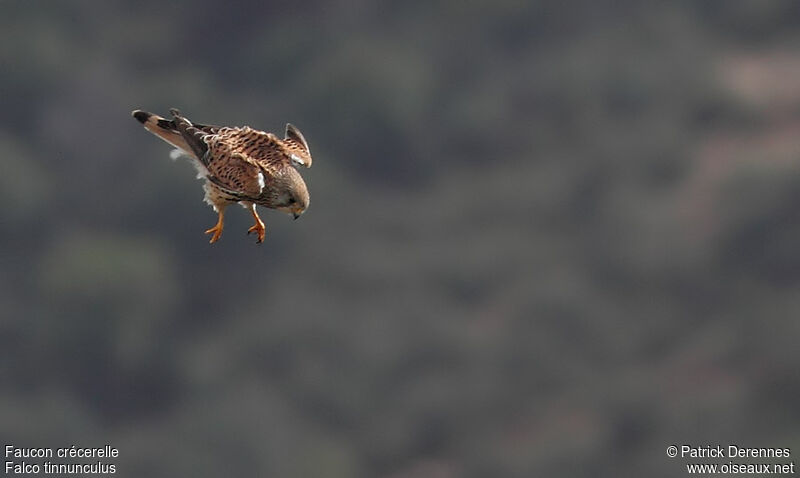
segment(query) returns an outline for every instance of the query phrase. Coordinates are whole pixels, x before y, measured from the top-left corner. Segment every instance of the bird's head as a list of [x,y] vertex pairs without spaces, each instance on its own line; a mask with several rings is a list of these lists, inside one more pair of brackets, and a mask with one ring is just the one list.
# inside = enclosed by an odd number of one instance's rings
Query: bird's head
[[285,171],[281,179],[281,185],[276,208],[281,211],[291,214],[295,219],[299,218],[308,207],[310,203],[310,197],[305,182],[295,168],[289,166]]

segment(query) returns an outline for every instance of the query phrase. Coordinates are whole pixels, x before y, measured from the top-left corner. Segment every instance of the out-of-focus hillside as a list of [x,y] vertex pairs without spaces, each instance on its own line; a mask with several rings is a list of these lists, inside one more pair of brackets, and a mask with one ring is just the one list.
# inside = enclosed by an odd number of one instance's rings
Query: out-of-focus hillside
[[[596,2],[508,2],[135,2],[4,3],[0,8],[0,149],[0,304],[0,442],[24,446],[114,445],[120,449],[119,473],[125,476],[274,476],[382,477],[677,476],[683,463],[665,458],[664,449],[675,442],[800,448],[798,432],[800,303],[800,57],[800,4],[789,1],[670,2],[659,6],[634,4],[611,8]],[[135,107],[164,114],[171,106],[202,123],[245,124],[279,133],[289,120],[305,133],[314,154],[314,168],[304,172],[313,203],[300,221],[266,211],[267,240],[259,247],[245,234],[251,218],[244,210],[231,210],[221,241],[211,247],[202,232],[216,220],[188,163],[169,161],[168,148],[129,117]]]

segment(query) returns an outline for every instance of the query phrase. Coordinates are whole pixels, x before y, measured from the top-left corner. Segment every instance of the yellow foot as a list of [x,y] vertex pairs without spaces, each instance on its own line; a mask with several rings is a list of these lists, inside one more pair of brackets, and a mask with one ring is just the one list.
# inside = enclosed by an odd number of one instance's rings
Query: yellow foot
[[249,234],[256,232],[258,237],[257,239],[257,243],[262,243],[265,237],[265,227],[263,222],[259,221],[247,230]]
[[213,227],[205,231],[205,234],[213,234],[209,242],[213,244],[214,243],[220,238],[223,228],[221,224],[218,224]]

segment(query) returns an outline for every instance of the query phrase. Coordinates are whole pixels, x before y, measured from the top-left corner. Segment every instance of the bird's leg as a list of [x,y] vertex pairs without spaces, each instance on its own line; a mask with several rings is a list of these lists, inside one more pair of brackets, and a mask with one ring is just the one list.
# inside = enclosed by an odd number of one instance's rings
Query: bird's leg
[[217,210],[218,214],[218,220],[215,226],[205,231],[206,234],[213,234],[209,242],[214,243],[220,238],[223,228],[224,212],[226,205],[215,205],[215,209]]
[[257,243],[263,242],[265,235],[265,226],[263,222],[260,218],[257,213],[255,204],[250,203],[248,208],[252,215],[255,221],[254,225],[248,229],[248,234],[253,233],[257,233]]

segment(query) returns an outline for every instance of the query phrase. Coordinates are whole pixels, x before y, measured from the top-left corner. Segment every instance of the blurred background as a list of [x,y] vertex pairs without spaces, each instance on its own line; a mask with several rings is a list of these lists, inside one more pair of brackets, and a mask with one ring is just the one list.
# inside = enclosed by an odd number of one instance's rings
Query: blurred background
[[[168,2],[150,1],[1,2],[0,7],[0,165],[0,442],[20,446],[116,446],[120,476],[428,477],[683,476],[685,460],[666,458],[668,444],[800,447],[800,321],[800,3],[792,1],[615,2],[453,1]],[[310,143],[315,167],[302,171],[311,192],[311,207],[299,221],[266,210],[267,240],[258,247],[245,233],[252,220],[244,209],[231,209],[221,241],[211,247],[204,232],[216,219],[188,162],[169,160],[169,148],[129,117],[136,107],[164,115],[171,106],[200,123],[244,125],[281,133],[286,122],[297,124]]]

